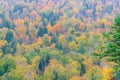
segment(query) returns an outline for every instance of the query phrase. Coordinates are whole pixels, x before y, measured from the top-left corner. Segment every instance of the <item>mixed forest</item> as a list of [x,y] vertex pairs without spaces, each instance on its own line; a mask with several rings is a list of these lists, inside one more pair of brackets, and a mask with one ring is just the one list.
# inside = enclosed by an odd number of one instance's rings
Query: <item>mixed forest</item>
[[120,80],[120,0],[0,0],[0,80]]

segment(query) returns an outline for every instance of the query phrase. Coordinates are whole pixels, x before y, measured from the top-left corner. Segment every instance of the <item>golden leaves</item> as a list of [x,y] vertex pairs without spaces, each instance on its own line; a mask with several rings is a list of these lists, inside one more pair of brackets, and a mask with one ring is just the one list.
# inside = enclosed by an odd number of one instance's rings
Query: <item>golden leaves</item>
[[69,43],[68,46],[70,49],[74,49],[78,46],[77,45],[75,41],[73,41]]
[[47,27],[48,33],[52,32],[52,33],[56,34],[56,31],[60,32],[61,28],[60,28],[59,24],[55,24],[52,28],[51,24],[48,24]]
[[111,80],[111,79],[113,76],[113,69],[109,67],[105,67],[103,70],[102,75],[103,73],[103,79],[101,80]]
[[76,41],[78,42],[83,40],[87,37],[85,36],[87,35],[83,34],[79,37],[76,37]]
[[28,52],[35,49],[39,48],[42,43],[43,43],[43,39],[42,38],[38,38],[37,42],[34,43],[30,45],[24,45],[25,48],[27,52]]
[[99,25],[102,24],[106,24],[107,22],[107,20],[105,19],[98,19],[97,22]]
[[5,40],[0,40],[0,48],[7,43]]
[[0,52],[0,58],[2,56],[2,52]]
[[53,32],[53,28],[49,23],[47,26],[48,33]]
[[18,26],[23,25],[24,24],[24,20],[22,19],[18,19],[14,20],[15,25]]
[[80,80],[80,76],[75,76],[70,79],[71,80]]

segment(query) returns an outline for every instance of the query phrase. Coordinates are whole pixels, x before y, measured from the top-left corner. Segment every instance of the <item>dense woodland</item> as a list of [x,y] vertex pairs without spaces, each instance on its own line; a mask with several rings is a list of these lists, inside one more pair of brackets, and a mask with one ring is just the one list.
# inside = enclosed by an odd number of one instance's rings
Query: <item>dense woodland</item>
[[[0,0],[0,80],[120,80],[120,40],[120,0]],[[115,42],[118,41],[118,43]]]

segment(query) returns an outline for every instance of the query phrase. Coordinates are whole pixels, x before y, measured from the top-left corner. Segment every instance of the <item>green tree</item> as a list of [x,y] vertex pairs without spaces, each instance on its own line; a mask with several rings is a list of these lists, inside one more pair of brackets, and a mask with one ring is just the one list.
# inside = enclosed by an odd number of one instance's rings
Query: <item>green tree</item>
[[41,37],[45,34],[47,34],[47,28],[45,27],[40,27],[37,34],[37,37]]
[[13,33],[12,31],[8,31],[5,38],[9,44],[14,38]]
[[7,55],[5,56],[1,59],[0,60],[1,64],[0,62],[0,76],[4,75],[4,73],[10,72],[16,68],[16,66],[14,58],[10,55]]
[[110,61],[113,61],[118,64],[117,70],[119,67],[120,69],[120,15],[116,16],[116,17],[114,21],[114,24],[111,29],[110,33],[107,38],[108,38],[108,40],[107,49],[103,52],[105,53],[100,56],[101,57],[108,57],[109,62]]
[[17,71],[13,71],[9,73],[4,76],[6,80],[28,80],[22,75],[17,73]]
[[2,48],[1,48],[3,53],[6,54],[10,53],[11,54],[15,54],[16,52],[16,45],[17,43],[15,39],[12,31],[7,31],[5,39],[6,40],[8,44],[2,46]]

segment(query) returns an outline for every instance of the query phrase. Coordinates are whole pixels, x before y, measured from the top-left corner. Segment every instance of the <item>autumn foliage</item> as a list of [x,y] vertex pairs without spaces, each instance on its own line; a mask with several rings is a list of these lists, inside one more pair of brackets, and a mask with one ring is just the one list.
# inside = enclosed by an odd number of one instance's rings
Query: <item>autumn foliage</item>
[[[117,64],[113,62],[109,62],[106,57],[102,58],[97,55],[102,55],[105,51],[110,48],[107,47],[108,40],[105,38],[109,36],[107,35],[111,30],[112,26],[114,26],[114,18],[120,11],[120,0],[0,0],[0,80],[106,80],[117,79],[116,75],[117,75],[115,68]],[[112,45],[112,48],[117,46]],[[116,50],[111,51],[117,51]],[[116,58],[119,59],[119,57]]]

